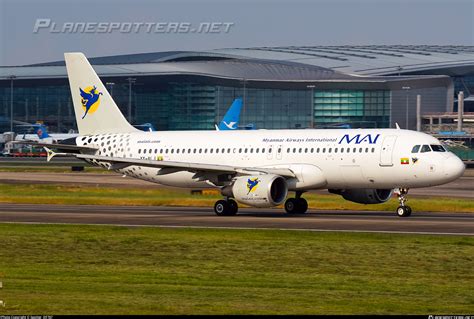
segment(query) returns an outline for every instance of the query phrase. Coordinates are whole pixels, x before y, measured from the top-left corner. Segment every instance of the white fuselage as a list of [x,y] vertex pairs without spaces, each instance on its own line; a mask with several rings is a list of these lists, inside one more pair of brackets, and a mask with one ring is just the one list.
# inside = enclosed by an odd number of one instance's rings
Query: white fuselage
[[[313,130],[301,130],[210,131],[144,132],[81,136],[76,138],[76,145],[100,148],[95,155],[164,161],[225,165],[240,167],[265,167],[288,168],[295,172],[298,182],[290,185],[290,190],[327,189],[351,189],[360,188],[383,189],[423,187],[443,184],[458,178],[464,172],[464,164],[452,152],[436,152],[412,153],[412,148],[416,145],[441,145],[437,139],[426,134],[412,131],[391,129]],[[131,166],[116,170],[129,176],[157,183],[179,187],[211,187],[207,182],[195,178],[195,172],[180,171],[157,175],[163,169],[135,166]],[[93,164],[108,167],[109,164],[91,160]]]

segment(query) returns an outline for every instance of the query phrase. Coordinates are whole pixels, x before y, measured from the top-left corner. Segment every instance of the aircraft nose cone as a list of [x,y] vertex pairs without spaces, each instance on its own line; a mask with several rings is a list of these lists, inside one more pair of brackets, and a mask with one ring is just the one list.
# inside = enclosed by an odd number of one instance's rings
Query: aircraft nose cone
[[456,156],[452,156],[447,159],[444,163],[444,172],[446,175],[450,180],[454,180],[458,178],[463,175],[465,168],[465,166],[463,162]]

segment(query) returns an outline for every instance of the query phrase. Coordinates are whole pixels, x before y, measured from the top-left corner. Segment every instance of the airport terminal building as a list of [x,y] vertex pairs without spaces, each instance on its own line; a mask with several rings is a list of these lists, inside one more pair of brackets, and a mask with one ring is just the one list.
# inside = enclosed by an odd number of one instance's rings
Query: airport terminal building
[[[367,46],[307,46],[234,48],[195,52],[191,51],[159,52],[90,58],[91,63],[125,115],[134,124],[150,122],[159,130],[212,130],[235,98],[241,97],[244,101],[240,125],[253,124],[258,128],[267,129],[326,127],[343,123],[356,127],[385,128],[394,126],[396,122],[403,128],[416,129],[416,96],[421,95],[421,113],[450,112],[456,109],[456,96],[459,91],[465,91],[465,111],[474,110],[470,104],[470,92],[474,90],[474,46],[373,45]],[[75,122],[66,71],[63,61],[22,66],[0,67],[0,130],[8,132],[11,107],[15,123],[43,121],[52,131],[65,132],[75,127]]]

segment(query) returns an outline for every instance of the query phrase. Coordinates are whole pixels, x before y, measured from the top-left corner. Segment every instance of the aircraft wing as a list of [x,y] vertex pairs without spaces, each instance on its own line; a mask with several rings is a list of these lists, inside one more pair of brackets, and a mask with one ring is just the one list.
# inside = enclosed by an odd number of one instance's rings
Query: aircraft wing
[[180,171],[202,172],[228,174],[232,174],[236,173],[244,175],[259,173],[273,174],[289,178],[295,177],[295,175],[290,169],[284,168],[247,167],[236,167],[227,165],[194,163],[186,162],[165,161],[141,159],[127,158],[112,157],[92,155],[82,154],[74,154],[77,158],[82,159],[96,160],[112,164],[111,169],[120,169],[134,165],[157,168],[169,168],[168,173]]

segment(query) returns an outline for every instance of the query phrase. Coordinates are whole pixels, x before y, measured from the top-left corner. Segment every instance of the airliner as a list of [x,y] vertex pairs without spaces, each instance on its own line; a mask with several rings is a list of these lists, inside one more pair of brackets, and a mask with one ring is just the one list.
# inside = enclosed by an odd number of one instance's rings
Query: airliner
[[71,133],[53,133],[49,134],[45,125],[38,123],[34,124],[30,124],[18,125],[19,126],[27,127],[31,127],[35,130],[35,134],[19,134],[15,137],[17,141],[32,140],[34,141],[39,140],[46,143],[54,143],[62,140],[76,137],[79,134]]
[[[63,141],[58,145],[42,144],[48,150],[48,161],[58,154],[72,156],[97,166],[139,179],[170,186],[188,188],[218,188],[224,198],[215,202],[214,211],[219,216],[235,215],[238,211],[238,203],[254,207],[273,207],[283,204],[287,214],[305,214],[308,207],[307,201],[301,196],[310,190],[325,189],[349,201],[366,204],[383,203],[390,199],[395,191],[398,196],[399,206],[395,213],[401,217],[411,216],[412,209],[406,205],[408,189],[445,184],[455,180],[463,174],[465,166],[457,156],[446,150],[436,138],[420,132],[399,129],[345,129],[259,130],[185,131],[144,132],[138,130],[128,123],[86,58],[82,53],[64,53],[77,124],[80,136]],[[58,150],[52,152],[51,145]],[[295,196],[288,196],[290,191]]]

